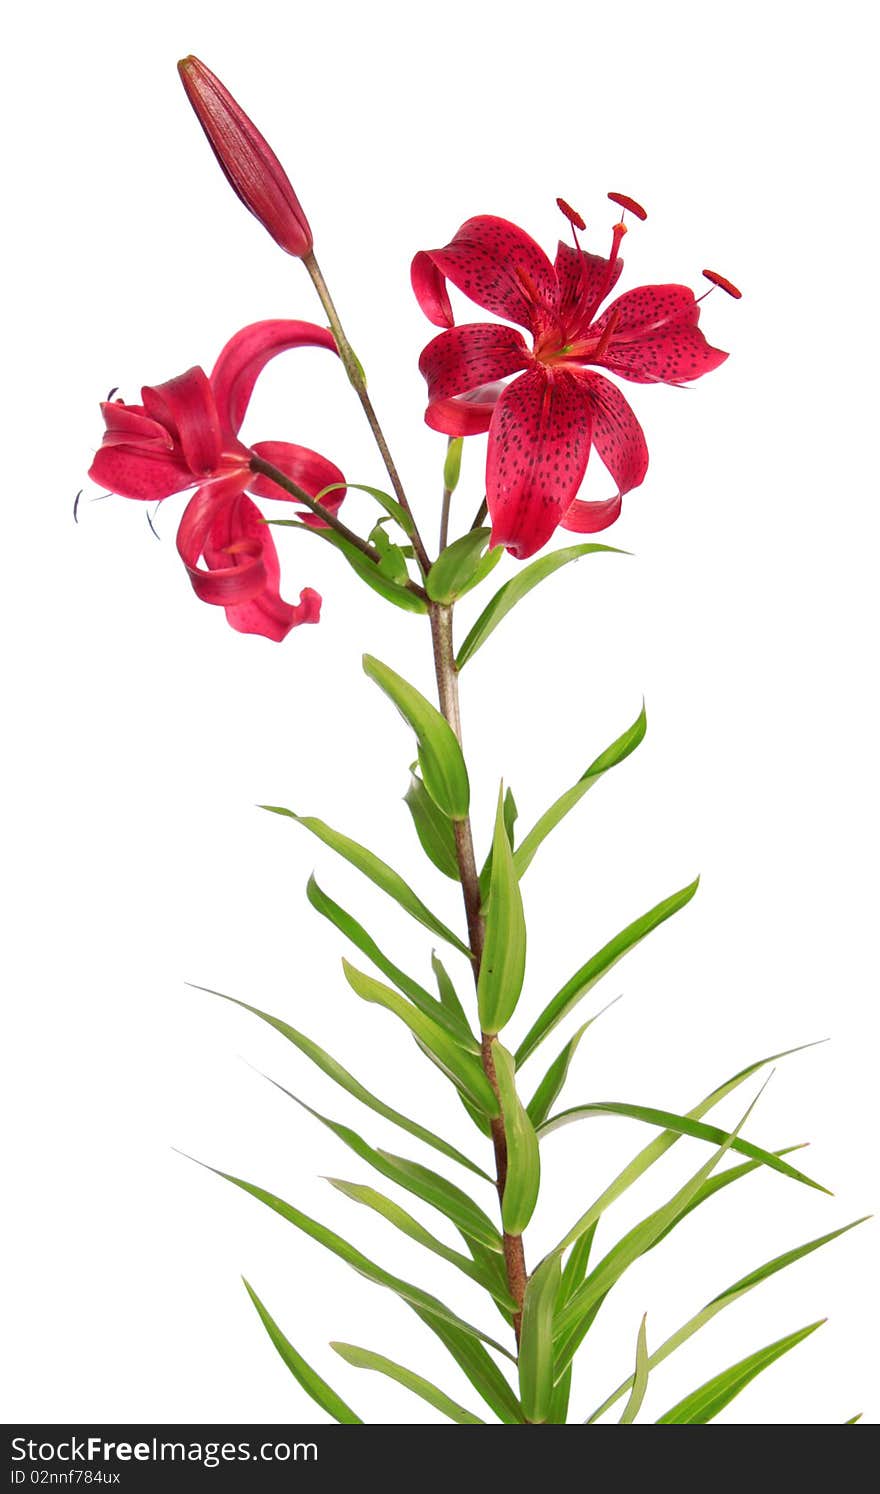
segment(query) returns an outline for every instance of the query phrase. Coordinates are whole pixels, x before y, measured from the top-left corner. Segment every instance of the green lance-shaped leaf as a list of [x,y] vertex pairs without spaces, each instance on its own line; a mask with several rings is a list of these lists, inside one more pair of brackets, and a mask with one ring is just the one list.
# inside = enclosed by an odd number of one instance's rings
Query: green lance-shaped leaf
[[428,609],[428,602],[407,584],[399,584],[390,578],[376,561],[372,560],[344,536],[330,528],[318,528],[293,520],[270,520],[271,524],[278,527],[292,527],[303,530],[318,537],[339,551],[361,580],[385,600],[402,609],[412,613],[425,614]]
[[802,1342],[827,1321],[822,1319],[780,1339],[745,1358],[707,1382],[682,1400],[660,1418],[656,1424],[708,1424],[759,1374],[783,1355]]
[[469,1028],[466,1014],[449,975],[436,953],[432,952],[431,960],[432,968],[437,984],[441,1005],[452,1016],[456,1017],[465,1028]]
[[425,585],[430,598],[440,604],[449,605],[481,582],[494,568],[503,554],[503,547],[499,546],[484,555],[492,531],[485,528],[470,531],[444,549],[429,571]]
[[469,1195],[441,1175],[418,1163],[383,1149],[375,1149],[351,1128],[324,1115],[275,1080],[269,1081],[333,1133],[349,1148],[382,1175],[439,1211],[459,1230],[466,1240],[475,1239],[500,1256],[503,1249],[501,1237],[494,1223]]
[[408,682],[382,662],[370,655],[363,655],[363,670],[389,697],[415,733],[418,744],[418,756],[425,787],[439,808],[453,820],[465,819],[469,809],[469,781],[460,745],[451,727],[439,711]]
[[448,1010],[428,991],[390,961],[355,918],[337,904],[321,889],[312,875],[307,886],[307,896],[312,906],[332,923],[385,974],[416,1006],[449,1032],[459,1044],[474,1053],[480,1053],[480,1047],[469,1028],[462,1013],[460,1017]]
[[513,578],[500,588],[471,629],[458,652],[456,662],[459,669],[473,656],[511,609],[537,585],[560,568],[591,553],[626,553],[613,547],[587,542],[546,554],[519,570]]
[[468,958],[472,957],[469,948],[429,910],[414,893],[403,877],[369,850],[315,817],[299,815],[284,806],[260,805],[261,809],[290,818],[302,825],[329,847],[335,851],[399,904],[417,921],[436,935],[452,945]]
[[540,1165],[538,1141],[534,1128],[517,1094],[515,1082],[515,1067],[513,1057],[497,1040],[492,1046],[492,1050],[500,1098],[507,1151],[507,1171],[502,1201],[502,1218],[505,1231],[512,1236],[521,1234],[530,1220],[536,1204],[540,1185]]
[[443,1027],[389,987],[356,969],[343,959],[343,968],[347,981],[356,994],[366,1001],[382,1006],[400,1019],[430,1051],[443,1071],[471,1102],[491,1117],[498,1115],[498,1103],[479,1059],[469,1052]]
[[629,925],[610,941],[579,970],[554,997],[535,1022],[520,1045],[516,1055],[518,1067],[522,1065],[549,1033],[623,956],[657,927],[682,908],[693,898],[699,883],[698,877],[690,884],[667,898]]
[[630,1424],[634,1422],[645,1396],[648,1381],[649,1371],[646,1337],[646,1313],[642,1319],[637,1340],[635,1370],[631,1383],[632,1387],[629,1398],[620,1419],[620,1424]]
[[525,1415],[530,1423],[539,1424],[547,1422],[553,1400],[554,1380],[554,1349],[553,1338],[554,1314],[561,1287],[561,1261],[558,1253],[546,1258],[530,1276],[524,1296],[519,1357],[519,1375],[520,1397]]
[[[433,1235],[417,1220],[393,1200],[371,1187],[328,1176],[326,1181],[348,1198],[374,1211],[402,1233],[454,1266],[498,1300],[506,1312],[512,1315],[519,1309],[499,1275],[482,1267],[477,1261],[447,1246]],[[492,1254],[491,1259],[496,1262],[497,1257]]]
[[399,1383],[439,1410],[452,1421],[459,1424],[485,1424],[484,1420],[462,1407],[424,1377],[373,1351],[353,1345],[336,1341],[329,1346],[348,1363],[354,1367],[378,1372]]
[[525,1419],[520,1405],[505,1377],[480,1340],[437,1317],[430,1317],[415,1307],[416,1313],[440,1340],[476,1390],[504,1425],[523,1424]]
[[404,797],[420,843],[426,855],[436,868],[447,877],[457,881],[459,877],[459,872],[453,823],[440,809],[428,792],[420,776],[413,771],[408,790]]
[[376,1096],[318,1044],[284,1021],[236,998],[202,987],[193,987],[221,998],[253,1014],[272,1027],[296,1047],[323,1072],[344,1090],[368,1108],[486,1181],[491,1181],[487,1173],[448,1142],[387,1104]]
[[647,726],[644,704],[635,722],[604,751],[586,770],[577,782],[550,806],[527,834],[516,851],[514,857],[517,873],[520,878],[524,875],[542,842],[594,785],[612,768],[629,756],[644,738]]
[[[713,1155],[676,1193],[666,1204],[653,1212],[630,1230],[589,1274],[583,1284],[560,1309],[557,1318],[557,1375],[561,1373],[572,1360],[601,1302],[632,1263],[648,1250],[668,1227],[684,1210],[716,1168],[736,1139],[757,1101],[756,1097],[737,1126]],[[581,1230],[577,1225],[556,1248],[561,1251],[574,1242]]]
[[376,524],[370,534],[369,539],[379,554],[378,569],[389,580],[398,585],[405,585],[410,580],[405,551],[388,537],[385,526],[389,523],[387,516],[383,516]]
[[492,870],[486,922],[485,940],[478,981],[478,1006],[483,1033],[494,1034],[501,1030],[513,1014],[522,991],[526,952],[526,930],[522,899],[504,819],[503,787],[498,800],[492,851]]
[[299,1354],[283,1333],[246,1279],[242,1278],[246,1289],[269,1336],[283,1362],[311,1398],[339,1424],[363,1424],[362,1419],[356,1415],[322,1378]]
[[327,495],[342,488],[348,490],[354,489],[366,493],[374,498],[389,516],[393,518],[407,535],[412,537],[414,530],[414,522],[412,516],[395,498],[378,488],[360,483],[348,482],[329,484],[317,496],[317,501],[322,502]]
[[[641,1150],[612,1181],[574,1225],[563,1243],[565,1247],[572,1245],[584,1234],[593,1229],[605,1211],[680,1139],[681,1131],[666,1130]],[[688,1112],[688,1119],[699,1119],[749,1078],[770,1063],[814,1045],[806,1044],[768,1056],[750,1064],[713,1090]],[[681,1212],[671,1217],[673,1223],[688,1211],[684,1205]],[[744,1164],[750,1170],[758,1164]],[[662,1230],[657,1240],[664,1234]]]
[[536,1129],[542,1125],[559,1095],[567,1078],[571,1062],[583,1035],[590,1026],[621,998],[617,996],[579,1028],[570,1040],[564,1046],[545,1074],[527,1107],[528,1114]]
[[[650,1355],[648,1369],[654,1369],[723,1310],[769,1278],[865,1222],[864,1217],[779,1255],[738,1280],[718,1294],[697,1313],[688,1320]],[[608,1411],[632,1386],[631,1377],[618,1387],[590,1416],[587,1424],[592,1424]],[[731,1174],[722,1174],[719,1181],[723,1183]],[[745,1168],[734,1169],[741,1174]]]
[[247,1181],[209,1166],[209,1170],[252,1196],[343,1260],[371,1282],[389,1289],[426,1316],[425,1320],[439,1320],[474,1338],[490,1345],[510,1360],[514,1357],[504,1346],[458,1316],[432,1295],[388,1272],[330,1229],[309,1217],[281,1198]]
[[[601,1115],[610,1115],[639,1120],[652,1125],[719,1145],[728,1134],[717,1127],[669,1111],[618,1102],[596,1102],[572,1108],[553,1117],[539,1128],[539,1135],[543,1138],[555,1130],[573,1122]],[[825,1193],[829,1190],[783,1160],[779,1155],[737,1138],[732,1144],[733,1149],[786,1176]]]
[[[515,825],[518,818],[518,809],[512,792],[509,787],[504,793],[503,814],[505,827],[510,845],[513,851],[515,843],[514,835]],[[493,850],[491,844],[488,854],[479,875],[479,888],[481,905],[485,904],[488,898],[491,881]]]

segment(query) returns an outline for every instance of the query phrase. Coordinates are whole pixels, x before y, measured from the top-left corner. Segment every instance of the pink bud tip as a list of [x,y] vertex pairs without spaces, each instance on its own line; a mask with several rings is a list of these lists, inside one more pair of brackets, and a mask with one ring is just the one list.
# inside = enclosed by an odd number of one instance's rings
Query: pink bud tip
[[647,217],[647,212],[639,203],[632,198],[624,194],[612,192],[607,193],[608,199],[620,207],[625,211],[629,211],[641,221],[645,221]]
[[558,207],[563,214],[575,228],[584,231],[586,226],[583,216],[574,209],[561,197],[557,197],[556,202]]
[[313,242],[310,226],[288,178],[270,146],[222,83],[197,57],[189,56],[178,63],[178,70],[189,101],[229,183],[239,198],[282,248],[292,255],[302,258],[311,252]]
[[742,293],[729,279],[712,270],[704,269],[702,272],[703,276],[713,284],[735,299],[741,299]]

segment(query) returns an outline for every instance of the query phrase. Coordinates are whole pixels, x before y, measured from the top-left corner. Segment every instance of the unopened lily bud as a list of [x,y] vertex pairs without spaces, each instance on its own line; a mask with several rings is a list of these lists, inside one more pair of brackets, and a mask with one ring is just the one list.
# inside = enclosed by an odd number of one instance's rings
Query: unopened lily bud
[[304,257],[312,251],[313,239],[308,220],[279,161],[264,138],[217,77],[197,57],[189,56],[177,65],[188,98],[227,179],[238,197],[285,251],[297,257]]

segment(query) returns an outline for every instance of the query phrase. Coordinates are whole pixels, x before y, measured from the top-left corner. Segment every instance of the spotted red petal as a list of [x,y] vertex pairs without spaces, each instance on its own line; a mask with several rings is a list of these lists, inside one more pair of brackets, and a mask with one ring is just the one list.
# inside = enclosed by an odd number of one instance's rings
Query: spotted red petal
[[143,404],[148,415],[171,431],[177,437],[185,460],[196,481],[216,471],[220,462],[222,447],[221,426],[211,384],[201,367],[193,367],[184,373],[158,386],[146,386],[142,391]]
[[454,316],[446,286],[445,277],[435,264],[430,254],[424,251],[420,251],[414,256],[411,267],[411,281],[414,292],[422,310],[433,324],[446,328],[454,326]]
[[561,527],[569,531],[580,533],[596,533],[608,528],[620,515],[623,499],[618,495],[606,500],[574,500],[560,522]]
[[432,340],[421,353],[419,367],[428,384],[429,404],[466,393],[520,371],[528,366],[532,358],[520,333],[505,325],[488,324],[470,324],[449,329]]
[[728,355],[710,346],[697,325],[700,309],[690,288],[679,285],[643,286],[625,293],[614,301],[590,329],[590,336],[600,338],[614,318],[609,342],[596,361],[613,372],[634,382],[684,383],[697,378],[719,366]]
[[168,430],[159,423],[149,418],[142,406],[127,406],[120,402],[105,402],[101,407],[106,426],[103,441],[89,470],[89,477],[98,484],[121,496],[143,501],[159,500],[193,485],[194,478]]
[[492,545],[504,545],[519,559],[527,558],[544,545],[570,507],[583,478],[590,449],[591,404],[581,378],[565,370],[534,368],[513,381],[499,399],[490,429],[486,479],[489,513],[492,520]]
[[647,472],[649,458],[647,444],[641,427],[627,400],[619,389],[602,375],[590,371],[580,376],[587,392],[592,413],[592,444],[611,475],[617,488],[617,496],[622,496],[641,484]]
[[[280,642],[297,622],[318,621],[321,601],[316,592],[303,593],[298,607],[283,601],[279,594],[280,568],[272,535],[256,505],[229,479],[198,490],[187,506],[178,531],[177,546],[197,595],[206,602],[224,607],[229,623],[240,632],[257,633]],[[206,569],[198,564],[203,558]]]
[[[289,443],[267,441],[255,444],[251,449],[255,454],[281,471],[314,498],[326,488],[346,482],[338,467],[322,455],[308,448]],[[297,501],[295,497],[261,474],[251,474],[247,489],[255,496],[269,500]],[[346,495],[344,486],[339,486],[321,498],[321,504],[333,514],[337,512]],[[310,511],[304,510],[298,515],[309,527],[326,527],[325,521]]]
[[436,402],[428,407],[425,416],[426,423],[433,429],[451,436],[465,436],[485,433],[489,428],[495,407],[506,386],[500,381],[471,390],[468,394]]
[[298,347],[315,346],[337,353],[335,340],[329,329],[300,320],[266,320],[247,326],[233,336],[220,353],[211,375],[211,383],[225,434],[236,436],[244,419],[256,380],[267,363],[279,353]]
[[[555,306],[558,292],[553,266],[538,244],[520,228],[506,220],[491,216],[479,216],[466,221],[445,248],[424,252],[436,269],[480,307],[530,329]],[[435,307],[439,311],[435,287],[431,293]]]
[[609,263],[608,258],[576,249],[560,240],[555,261],[555,270],[559,286],[559,315],[563,330],[563,340],[574,340],[580,332],[589,327],[599,307],[615,286],[623,268],[623,260],[618,257]]

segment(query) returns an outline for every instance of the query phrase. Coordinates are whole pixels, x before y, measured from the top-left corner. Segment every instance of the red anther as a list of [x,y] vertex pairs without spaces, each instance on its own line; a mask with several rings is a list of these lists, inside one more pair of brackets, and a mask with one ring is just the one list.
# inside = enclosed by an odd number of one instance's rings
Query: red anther
[[629,211],[641,221],[645,221],[647,217],[647,211],[636,201],[627,195],[613,192],[609,192],[607,195],[609,199],[625,211]]
[[582,231],[586,229],[586,224],[580,213],[573,209],[562,197],[557,197],[556,202],[559,209],[574,227]]
[[702,272],[703,276],[713,284],[735,299],[741,299],[742,293],[729,279],[712,270],[704,269]]

